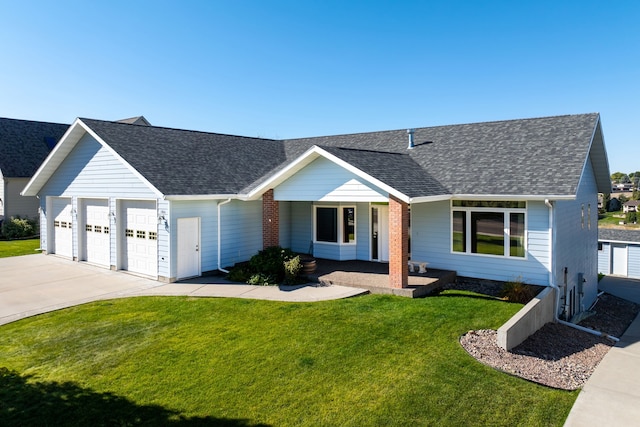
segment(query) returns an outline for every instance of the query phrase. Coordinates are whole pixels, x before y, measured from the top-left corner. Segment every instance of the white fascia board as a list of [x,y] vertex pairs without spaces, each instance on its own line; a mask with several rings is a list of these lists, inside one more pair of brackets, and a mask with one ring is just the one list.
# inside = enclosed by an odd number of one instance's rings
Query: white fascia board
[[273,188],[280,184],[319,157],[323,157],[390,194],[402,201],[409,203],[411,199],[406,195],[348,163],[317,146],[313,146],[286,167],[252,191],[246,195],[246,199],[258,199],[268,188]]
[[235,194],[210,194],[212,195],[206,194],[202,194],[200,195],[166,195],[162,197],[166,200],[174,201],[189,200],[215,200],[238,199],[243,199]]
[[20,194],[23,196],[36,196],[47,181],[64,160],[84,134],[86,130],[79,118],[76,118],[37,170]]
[[451,200],[453,196],[449,194],[444,194],[446,195],[427,196],[415,197],[410,199],[410,203],[414,204],[415,203],[421,203],[434,202]]
[[132,166],[123,158],[111,147],[103,140],[88,126],[79,119],[78,118],[78,122],[85,128],[87,133],[89,134],[112,154],[117,159],[124,164],[127,169],[131,172],[139,179],[143,182],[155,193],[158,198],[163,197],[163,194],[152,184],[139,172]]
[[475,194],[456,194],[451,197],[452,200],[478,200],[501,201],[534,201],[555,200],[575,200],[577,195],[510,195],[498,194],[500,195],[484,194],[479,195]]
[[630,245],[628,244],[635,245],[640,245],[640,241],[631,241],[621,240],[603,239],[599,238],[598,241],[599,242],[608,243],[625,244]]

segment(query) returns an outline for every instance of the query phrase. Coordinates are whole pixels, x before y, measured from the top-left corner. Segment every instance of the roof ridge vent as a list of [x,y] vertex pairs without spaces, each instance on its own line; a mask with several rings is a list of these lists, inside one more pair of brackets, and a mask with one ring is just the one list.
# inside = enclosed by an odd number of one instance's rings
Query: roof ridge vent
[[415,129],[411,128],[412,129],[407,129],[407,133],[409,137],[409,141],[407,149],[413,149],[415,145],[414,144],[414,135]]

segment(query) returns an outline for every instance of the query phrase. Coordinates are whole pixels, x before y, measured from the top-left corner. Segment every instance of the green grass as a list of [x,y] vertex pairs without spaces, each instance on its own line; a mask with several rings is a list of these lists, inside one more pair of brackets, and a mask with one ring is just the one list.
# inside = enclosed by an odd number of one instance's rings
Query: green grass
[[0,417],[5,425],[167,425],[178,424],[242,426],[267,425],[290,426],[522,425],[527,426],[562,425],[577,395],[540,386],[494,370],[469,357],[457,340],[470,329],[497,328],[523,306],[463,292],[446,291],[439,296],[416,300],[377,295],[317,303],[286,303],[250,300],[173,297],[146,297],[97,302],[35,317],[0,327],[0,390]]
[[40,247],[40,243],[39,239],[29,239],[27,240],[18,240],[0,241],[0,257],[8,257],[26,255],[35,254],[37,249]]

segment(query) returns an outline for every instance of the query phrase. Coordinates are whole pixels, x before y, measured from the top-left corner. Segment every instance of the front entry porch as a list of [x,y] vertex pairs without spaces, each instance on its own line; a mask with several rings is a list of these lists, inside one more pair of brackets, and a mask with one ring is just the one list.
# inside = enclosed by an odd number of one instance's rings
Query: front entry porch
[[[389,287],[389,264],[354,260],[350,261],[337,261],[325,259],[317,259],[317,267],[315,272],[307,277],[311,280],[322,284],[355,287],[369,290],[371,293],[382,294],[390,294],[413,298],[426,296],[446,284],[454,282],[456,278],[456,271],[439,270],[428,268],[426,273],[408,273],[408,286],[403,288]],[[409,266],[405,265],[407,271]]]

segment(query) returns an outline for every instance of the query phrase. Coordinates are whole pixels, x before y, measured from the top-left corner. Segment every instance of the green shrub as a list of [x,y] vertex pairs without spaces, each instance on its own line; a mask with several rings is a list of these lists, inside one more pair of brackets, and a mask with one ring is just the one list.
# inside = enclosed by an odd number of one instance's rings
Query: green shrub
[[299,283],[299,274],[303,267],[300,256],[296,256],[292,258],[283,262],[285,275],[284,284],[290,285],[294,285]]
[[261,273],[255,273],[247,280],[247,284],[252,285],[263,286],[267,286],[276,285],[279,283],[273,275]]
[[[290,249],[285,249],[278,246],[274,246],[265,249],[256,254],[247,263],[240,263],[233,267],[227,277],[230,281],[245,282],[252,285],[276,285],[280,283],[293,284],[297,283],[295,279],[302,267],[300,260]],[[293,260],[297,258],[297,262]]]
[[626,218],[625,218],[627,223],[636,223],[637,221],[637,213],[635,212],[629,212],[626,214]]
[[535,295],[534,289],[530,286],[523,283],[520,279],[516,279],[505,283],[500,294],[500,297],[505,300],[511,302],[515,302],[525,304],[529,302]]
[[227,279],[231,281],[238,282],[247,282],[253,273],[252,272],[247,264],[248,263],[239,263],[234,266],[229,272]]
[[19,216],[14,217],[12,216],[9,220],[5,219],[2,224],[1,233],[4,238],[11,239],[30,237],[34,236],[38,234],[38,223],[37,219],[23,218]]
[[276,283],[279,283],[283,281],[285,277],[285,273],[284,262],[289,260],[295,257],[295,254],[289,249],[285,249],[278,246],[275,246],[264,249],[252,257],[249,261],[249,265],[252,271],[256,273],[260,273],[275,278]]

